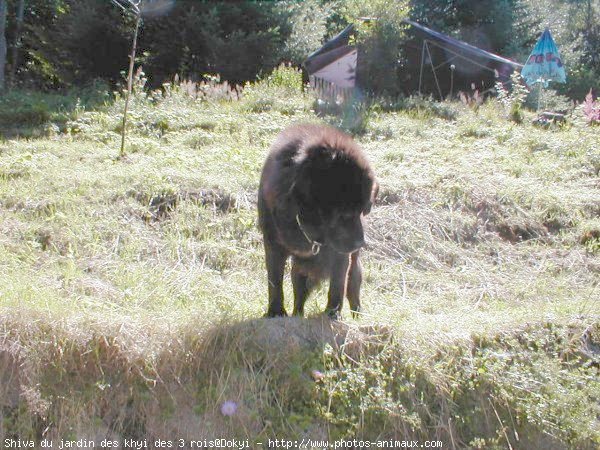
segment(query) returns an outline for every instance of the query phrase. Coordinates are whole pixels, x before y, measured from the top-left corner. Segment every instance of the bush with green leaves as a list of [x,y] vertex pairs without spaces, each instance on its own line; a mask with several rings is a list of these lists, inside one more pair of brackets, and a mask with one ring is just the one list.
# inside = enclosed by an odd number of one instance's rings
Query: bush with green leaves
[[511,83],[510,90],[503,84],[500,81],[495,84],[499,102],[503,105],[508,116],[511,120],[517,123],[521,123],[523,120],[523,105],[527,97],[529,91],[522,81],[522,78],[519,72],[514,71],[511,76]]
[[307,109],[307,97],[302,95],[302,74],[301,70],[289,64],[282,63],[270,74],[254,83],[246,83],[243,90],[242,99],[242,103],[245,109],[252,112],[265,112],[273,109],[278,111],[285,115],[294,115],[297,111]]
[[85,84],[97,78],[116,83],[120,78],[120,71],[127,66],[133,31],[132,18],[127,16],[121,17],[119,9],[110,2],[100,2],[93,0],[65,0],[51,22],[44,27],[34,24],[31,34],[26,35],[27,41],[32,48],[31,54],[37,66],[44,67],[47,73],[44,77],[52,76],[58,84],[64,86]]

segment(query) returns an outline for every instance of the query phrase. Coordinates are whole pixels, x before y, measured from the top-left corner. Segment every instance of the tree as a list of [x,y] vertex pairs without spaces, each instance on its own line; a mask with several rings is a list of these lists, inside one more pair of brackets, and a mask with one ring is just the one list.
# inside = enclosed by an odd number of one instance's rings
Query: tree
[[128,109],[132,88],[132,83],[134,66],[137,43],[138,32],[141,24],[142,12],[141,8],[142,0],[113,0],[113,3],[121,8],[125,12],[129,12],[133,14],[135,18],[135,29],[132,44],[127,82],[127,91],[124,109],[122,125],[122,136],[120,152],[120,157],[124,157],[124,153]]
[[132,90],[133,74],[137,45],[138,34],[142,21],[142,15],[145,13],[149,15],[160,15],[165,13],[173,3],[173,0],[113,0],[111,1],[125,12],[133,15],[135,22],[134,28],[127,81],[127,90],[122,123],[122,136],[120,152],[120,157],[123,157],[125,153],[125,143],[128,107]]
[[357,84],[370,93],[390,95],[394,96],[400,93],[401,89],[399,81],[400,69],[400,55],[403,42],[405,25],[404,20],[408,14],[409,9],[407,0],[344,0],[340,9],[347,22],[356,24],[358,29],[356,40],[358,51],[358,60],[362,62],[357,67]]
[[302,2],[291,0],[278,1],[274,10],[274,15],[280,23],[279,28],[281,33],[285,38],[285,42],[283,43],[282,56],[289,62],[296,64],[301,64],[309,54],[319,48],[326,33],[327,19],[332,15],[333,5],[323,5],[321,1],[317,0],[305,0]]
[[222,79],[236,84],[255,79],[261,73],[268,73],[281,62],[286,36],[282,30],[282,15],[278,13],[282,7],[278,2],[177,2],[169,15],[155,19],[144,20],[144,35],[141,39],[141,44],[148,55],[144,65],[151,84],[157,86],[177,72],[183,78],[197,79],[204,74],[219,74]]
[[7,46],[5,33],[6,31],[6,27],[7,5],[6,0],[0,0],[0,91],[3,91],[5,87],[5,70],[6,62]]
[[11,84],[14,84],[19,63],[19,53],[22,43],[22,31],[24,19],[25,4],[25,0],[19,0],[17,8],[16,18],[15,35],[14,44],[12,50],[12,56],[10,76],[10,80]]
[[[250,2],[149,0],[142,0],[142,20],[137,41],[136,64],[143,63],[150,87],[159,87],[177,73],[182,77],[198,80],[205,74],[219,74],[222,79],[236,84],[245,82],[267,73],[283,61],[299,63],[320,44],[335,3],[329,0],[286,0],[279,2],[254,1]],[[135,29],[135,14],[125,13],[111,1],[85,0],[2,0],[8,4],[7,27],[8,51],[6,63],[6,82],[17,81],[21,86],[39,89],[52,89],[85,85],[100,78],[115,87],[121,80],[121,72],[130,53],[132,39]],[[23,21],[19,33],[19,5],[22,1],[24,5]],[[118,2],[124,7],[129,5],[126,0]]]

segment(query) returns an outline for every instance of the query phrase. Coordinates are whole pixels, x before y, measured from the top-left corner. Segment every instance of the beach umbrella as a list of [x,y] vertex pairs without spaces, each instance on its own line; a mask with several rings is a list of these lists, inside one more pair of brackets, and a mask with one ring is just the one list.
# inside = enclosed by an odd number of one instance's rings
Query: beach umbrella
[[546,28],[534,48],[522,70],[521,75],[529,86],[535,83],[541,83],[546,88],[549,81],[566,82],[566,77],[565,70],[556,45],[552,37],[548,28]]

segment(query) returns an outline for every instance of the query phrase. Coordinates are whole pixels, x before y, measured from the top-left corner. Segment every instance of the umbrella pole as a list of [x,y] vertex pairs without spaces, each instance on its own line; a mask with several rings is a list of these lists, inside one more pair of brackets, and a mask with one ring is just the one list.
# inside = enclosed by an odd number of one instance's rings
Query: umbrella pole
[[539,82],[538,97],[537,111],[539,114],[541,98],[542,95],[543,81],[541,78]]

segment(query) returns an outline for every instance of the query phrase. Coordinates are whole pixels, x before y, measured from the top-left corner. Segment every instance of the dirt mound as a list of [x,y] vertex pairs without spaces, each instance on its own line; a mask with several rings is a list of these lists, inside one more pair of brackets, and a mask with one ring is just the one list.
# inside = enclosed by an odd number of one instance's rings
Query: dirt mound
[[372,354],[393,340],[392,332],[389,327],[378,325],[359,326],[349,323],[338,321],[332,321],[325,317],[318,317],[303,319],[292,317],[287,318],[257,319],[240,322],[227,326],[217,327],[210,331],[206,340],[205,350],[207,359],[213,361],[230,357],[227,353],[228,349],[248,355],[262,356],[267,355],[271,358],[283,357],[297,351],[320,348],[327,345],[352,357],[358,358],[365,353]]

